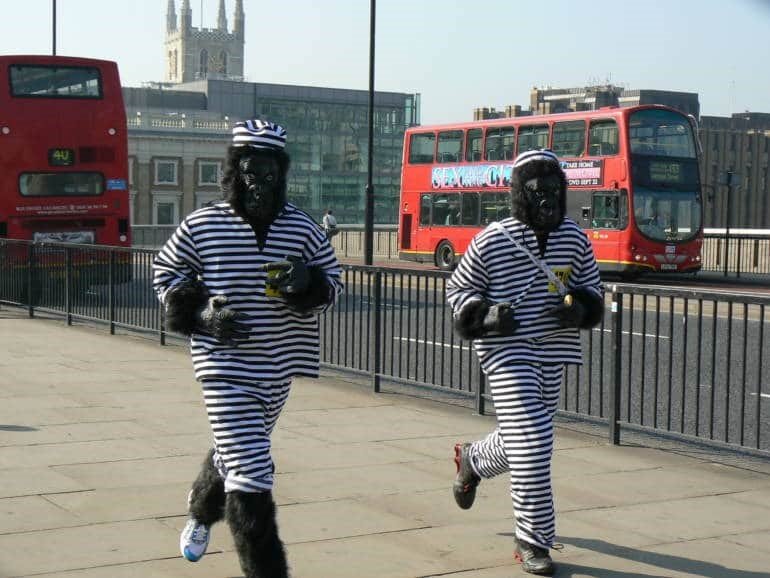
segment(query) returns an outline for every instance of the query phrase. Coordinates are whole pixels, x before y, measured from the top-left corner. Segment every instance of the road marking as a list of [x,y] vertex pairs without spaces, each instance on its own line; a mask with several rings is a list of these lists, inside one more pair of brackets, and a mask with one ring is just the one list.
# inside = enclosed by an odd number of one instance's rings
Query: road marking
[[472,349],[470,347],[457,345],[453,344],[448,344],[440,342],[429,341],[412,338],[400,337],[394,337],[393,340],[398,341],[414,342],[418,344],[431,345],[442,347],[449,347],[455,349],[459,349],[465,351],[469,351]]
[[[640,332],[633,332],[632,334],[636,336],[641,336],[650,338],[654,338],[658,337],[660,339],[670,339],[670,337],[668,336],[652,334],[646,334],[648,333],[643,334]],[[612,330],[607,328],[603,329],[598,328],[594,328],[593,331],[603,331],[606,333],[612,333]],[[623,334],[628,334],[628,331],[622,331]]]
[[[748,392],[748,395],[752,396],[756,396],[758,395],[762,398],[770,399],[770,394],[764,393],[756,394],[758,393],[752,392]],[[699,387],[702,388],[710,389],[712,387],[708,384],[699,384]]]

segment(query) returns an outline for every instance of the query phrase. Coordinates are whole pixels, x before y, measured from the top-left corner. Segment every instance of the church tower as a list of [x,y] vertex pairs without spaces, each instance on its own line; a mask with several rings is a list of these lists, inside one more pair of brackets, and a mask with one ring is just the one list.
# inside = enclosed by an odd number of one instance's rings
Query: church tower
[[175,0],[168,0],[166,23],[165,57],[166,65],[165,82],[182,83],[209,78],[216,79],[242,80],[244,64],[244,23],[243,0],[236,0],[233,22],[234,26],[232,32],[228,32],[225,0],[219,0],[217,22],[216,28],[193,28],[192,23],[192,12],[189,0],[182,0],[178,21]]

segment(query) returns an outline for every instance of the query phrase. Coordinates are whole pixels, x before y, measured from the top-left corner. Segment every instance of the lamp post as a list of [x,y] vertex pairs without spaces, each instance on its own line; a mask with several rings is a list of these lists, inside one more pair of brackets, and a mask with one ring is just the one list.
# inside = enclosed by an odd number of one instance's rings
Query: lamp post
[[56,0],[52,0],[52,53],[55,57],[56,53],[56,15],[57,11],[56,6]]
[[374,188],[372,175],[373,169],[373,143],[374,121],[374,66],[375,44],[375,26],[376,0],[370,0],[370,40],[369,63],[369,91],[368,114],[368,152],[367,181],[365,193],[365,219],[364,242],[364,265],[373,265]]

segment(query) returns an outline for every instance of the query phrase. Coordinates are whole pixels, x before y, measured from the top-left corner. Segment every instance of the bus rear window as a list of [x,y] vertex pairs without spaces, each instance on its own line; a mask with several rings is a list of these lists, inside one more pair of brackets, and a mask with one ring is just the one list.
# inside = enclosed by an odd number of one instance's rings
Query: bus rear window
[[91,67],[28,65],[13,65],[9,68],[11,91],[13,97],[66,98],[73,98],[96,99],[102,98],[102,81],[100,72],[97,68]]
[[23,173],[19,180],[19,189],[22,196],[29,197],[81,196],[98,196],[104,192],[104,179],[102,173],[86,172],[68,172],[64,173]]
[[669,110],[652,109],[638,110],[631,114],[629,120],[629,139],[632,153],[647,155],[673,157],[696,158],[696,151],[694,137],[690,120],[683,114]]
[[410,138],[409,159],[409,164],[429,164],[433,163],[435,143],[435,133],[426,133],[412,134]]

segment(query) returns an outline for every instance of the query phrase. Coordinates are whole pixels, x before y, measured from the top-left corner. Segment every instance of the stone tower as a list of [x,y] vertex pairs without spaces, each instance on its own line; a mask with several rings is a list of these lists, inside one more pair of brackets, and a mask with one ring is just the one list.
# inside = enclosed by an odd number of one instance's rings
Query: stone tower
[[219,0],[217,23],[216,28],[192,28],[192,13],[189,0],[182,0],[179,18],[177,17],[175,0],[168,0],[166,24],[165,59],[166,63],[165,82],[174,83],[181,83],[210,78],[243,80],[244,52],[244,23],[243,0],[235,0],[235,7],[232,32],[228,32],[225,8],[225,0]]

